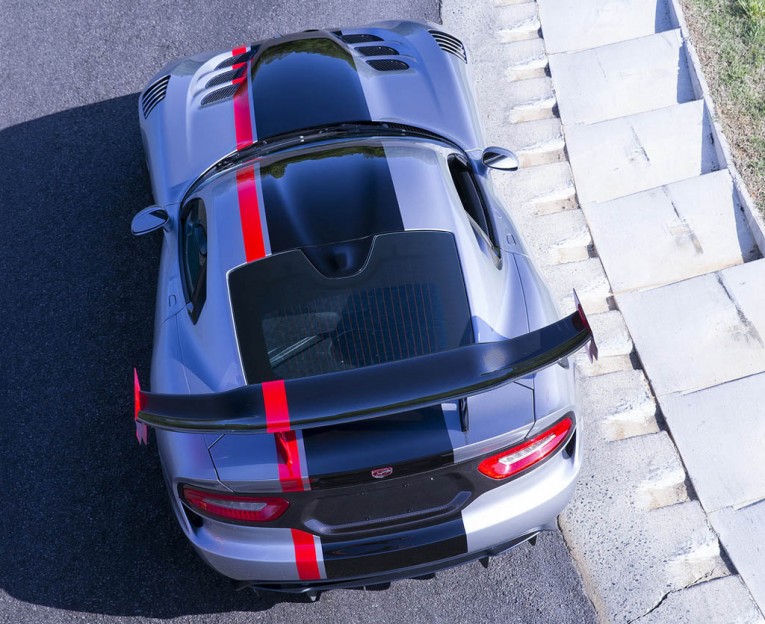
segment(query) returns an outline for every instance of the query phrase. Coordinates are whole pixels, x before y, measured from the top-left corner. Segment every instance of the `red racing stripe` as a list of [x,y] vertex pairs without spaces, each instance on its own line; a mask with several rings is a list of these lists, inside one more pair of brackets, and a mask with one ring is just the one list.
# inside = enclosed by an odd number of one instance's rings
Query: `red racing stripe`
[[[297,434],[289,429],[289,414],[284,381],[263,382],[262,386],[268,433],[275,433],[275,441],[280,459],[278,468],[280,481],[283,491],[304,491],[305,487],[301,473],[300,450]],[[265,256],[265,252],[255,179],[254,168],[248,167],[237,172],[237,188],[246,260],[250,262]],[[321,578],[313,535],[292,528],[292,536],[298,573],[301,580],[315,580]],[[239,80],[240,85],[234,96],[234,111],[236,142],[237,150],[250,145],[253,138],[250,111],[248,82],[246,74]],[[235,56],[244,53],[247,48],[237,48],[231,52]]]
[[[254,168],[248,167],[237,172],[237,189],[244,242],[246,261],[249,262],[265,256],[265,250],[259,208]],[[247,72],[245,71],[244,75],[234,82],[240,84],[233,98],[236,145],[238,150],[251,144],[253,139]],[[247,51],[247,47],[240,47],[232,50],[232,56],[237,56],[243,54]],[[247,63],[239,63],[233,66],[238,69]]]
[[265,407],[267,433],[290,431],[289,415],[285,385],[283,380],[264,382],[261,384]]
[[290,431],[290,423],[285,384],[283,380],[264,382],[262,388],[265,408],[267,432],[274,434],[279,460],[278,470],[280,483],[283,491],[305,491],[305,487],[302,475],[300,455],[300,445],[297,432]]
[[[253,135],[250,108],[250,101],[247,74],[246,70],[244,76],[233,83],[239,83],[239,86],[233,97],[234,115],[236,143],[236,148],[241,149],[253,143]],[[247,47],[241,47],[232,50],[232,55],[237,56],[246,52]],[[233,66],[234,70],[240,68],[244,63],[240,63]]]
[[295,553],[298,573],[300,580],[316,580],[321,578],[314,539],[313,535],[296,529],[291,529]]
[[246,261],[249,262],[265,257],[265,251],[254,170],[251,165],[243,169],[238,170],[236,174],[238,198]]

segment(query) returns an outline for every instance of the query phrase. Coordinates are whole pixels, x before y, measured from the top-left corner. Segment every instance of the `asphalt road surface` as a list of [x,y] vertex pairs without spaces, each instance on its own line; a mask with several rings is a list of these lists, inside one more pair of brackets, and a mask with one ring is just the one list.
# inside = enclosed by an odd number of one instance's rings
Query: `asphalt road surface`
[[402,581],[386,591],[341,590],[327,593],[314,605],[299,597],[258,597],[249,591],[237,592],[199,560],[177,527],[166,498],[155,446],[138,447],[133,438],[131,368],[149,369],[159,238],[132,239],[128,230],[132,214],[151,202],[137,119],[137,95],[147,79],[166,61],[207,49],[223,49],[277,34],[310,28],[340,26],[393,17],[439,19],[436,0],[378,0],[374,2],[304,2],[284,0],[241,2],[138,1],[115,3],[81,0],[45,4],[26,0],[3,0],[0,7],[0,217],[4,220],[0,238],[0,328],[2,431],[0,438],[0,623],[147,621],[154,618],[185,622],[531,622],[589,622],[595,616],[559,534],[542,535],[536,547],[525,545],[493,561],[487,572],[477,563],[442,573],[433,581]]

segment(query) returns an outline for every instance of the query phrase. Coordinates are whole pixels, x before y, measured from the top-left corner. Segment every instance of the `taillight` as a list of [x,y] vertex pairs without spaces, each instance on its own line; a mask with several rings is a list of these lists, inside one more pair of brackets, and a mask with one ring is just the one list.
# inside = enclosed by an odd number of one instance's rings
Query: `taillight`
[[573,428],[572,418],[566,417],[554,425],[533,438],[484,460],[478,465],[478,470],[485,475],[494,479],[504,479],[515,475],[541,461],[556,451],[567,439]]
[[277,497],[267,497],[220,493],[199,489],[184,485],[181,489],[182,499],[190,508],[204,516],[231,522],[246,523],[259,523],[271,521],[280,517],[289,507],[288,501]]

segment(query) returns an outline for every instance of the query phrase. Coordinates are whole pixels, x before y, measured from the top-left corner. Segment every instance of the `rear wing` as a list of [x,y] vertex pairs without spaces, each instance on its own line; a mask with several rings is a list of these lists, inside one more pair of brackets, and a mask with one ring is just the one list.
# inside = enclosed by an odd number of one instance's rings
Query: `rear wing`
[[576,298],[577,311],[553,324],[517,337],[493,343],[476,343],[442,352],[340,372],[247,385],[219,393],[171,395],[141,391],[135,376],[135,416],[138,437],[145,442],[146,426],[173,431],[207,433],[271,433],[314,428],[375,418],[434,405],[487,391],[545,368],[572,354],[589,342],[591,357],[598,357],[591,330],[581,306]]

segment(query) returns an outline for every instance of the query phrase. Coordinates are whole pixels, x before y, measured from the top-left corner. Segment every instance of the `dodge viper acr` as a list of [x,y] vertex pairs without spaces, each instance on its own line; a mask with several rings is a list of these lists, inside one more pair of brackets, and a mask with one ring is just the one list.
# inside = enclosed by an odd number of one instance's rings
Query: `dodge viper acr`
[[550,528],[572,495],[581,462],[580,435],[570,355],[593,341],[582,307],[561,318],[525,250],[520,233],[493,192],[488,169],[517,169],[513,152],[484,145],[469,81],[467,56],[461,41],[432,24],[402,21],[284,36],[228,51],[191,57],[168,64],[139,96],[139,117],[155,203],[133,217],[133,234],[163,231],[150,384],[135,383],[135,422],[140,441],[154,428],[171,504],[182,529],[202,558],[223,575],[259,589],[314,593],[327,588],[377,585],[496,555]]

